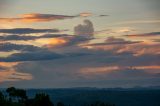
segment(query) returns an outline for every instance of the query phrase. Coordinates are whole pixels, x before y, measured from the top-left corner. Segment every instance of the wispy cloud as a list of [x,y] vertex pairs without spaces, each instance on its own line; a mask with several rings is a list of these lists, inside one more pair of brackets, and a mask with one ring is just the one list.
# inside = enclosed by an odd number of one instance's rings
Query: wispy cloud
[[35,40],[45,38],[53,38],[66,37],[72,36],[74,35],[60,34],[45,34],[43,35],[38,36],[24,35],[6,35],[0,36],[0,40],[3,41],[19,41],[23,40],[24,41]]
[[87,46],[99,46],[112,45],[125,45],[126,44],[127,45],[132,44],[141,43],[141,41],[129,41],[128,39],[128,41],[122,38],[116,38],[112,36],[108,37],[105,41],[106,42],[100,43],[87,44]]
[[152,32],[148,33],[136,34],[126,35],[124,36],[131,37],[153,37],[160,36],[160,32]]
[[38,47],[37,46],[29,45],[21,44],[7,43],[1,43],[0,46],[0,51],[3,52],[1,51],[5,52],[9,52],[14,50],[21,51],[28,51],[26,52],[31,51],[33,52],[34,51],[39,51],[44,50],[46,49]]
[[[11,29],[0,29],[0,33],[13,34],[26,34],[39,33],[56,33],[61,32],[61,30],[55,29],[41,29],[27,28],[15,28]],[[62,29],[62,31],[63,31],[63,30]]]
[[74,16],[66,15],[62,15],[48,14],[34,13],[26,14],[19,16],[21,17],[13,18],[0,18],[0,22],[12,22],[16,21],[29,22],[46,22],[58,20],[70,19],[78,17],[82,17],[80,16],[85,17],[91,16],[91,13],[87,12],[83,12],[85,13],[81,13],[78,15],[72,15]]
[[[15,71],[16,70],[12,67],[14,67],[20,63],[13,62],[9,63],[4,62],[0,62],[0,79],[0,83],[6,81],[17,81],[26,80],[30,80],[34,77],[32,75],[28,73],[24,73]],[[3,70],[1,67],[4,67]]]

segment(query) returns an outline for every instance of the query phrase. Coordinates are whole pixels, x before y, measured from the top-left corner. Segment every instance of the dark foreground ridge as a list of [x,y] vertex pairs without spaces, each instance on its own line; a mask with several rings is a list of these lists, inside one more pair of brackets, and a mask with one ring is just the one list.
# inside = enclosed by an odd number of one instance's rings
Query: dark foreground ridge
[[0,106],[160,106],[160,100],[159,102],[160,94],[160,87],[158,86],[154,87],[150,86],[152,87],[144,87],[124,88],[92,88],[88,87],[68,88],[46,89],[27,89],[25,90],[21,89],[17,89],[13,87],[6,89],[0,89]]
[[[21,89],[17,89],[13,87],[9,87],[11,88],[8,88],[4,91],[0,92],[0,106],[71,106],[71,104],[65,104],[62,102],[60,102],[60,101],[55,104],[52,102],[48,94],[44,93],[40,92],[42,93],[36,93],[34,97],[32,98],[28,98],[26,91],[26,90]],[[92,103],[83,103],[83,106],[116,106],[113,104],[106,103],[104,102],[96,101]],[[77,103],[77,105],[75,106],[81,105]]]

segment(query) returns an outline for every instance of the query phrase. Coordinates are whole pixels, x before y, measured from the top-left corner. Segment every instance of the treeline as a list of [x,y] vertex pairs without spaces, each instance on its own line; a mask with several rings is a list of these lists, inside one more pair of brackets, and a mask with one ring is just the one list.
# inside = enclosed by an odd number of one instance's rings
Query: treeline
[[[52,103],[51,99],[50,99],[49,95],[48,95],[44,93],[37,93],[34,98],[28,98],[27,93],[26,95],[26,90],[21,89],[17,89],[13,87],[9,87],[11,88],[6,89],[6,93],[4,95],[0,90],[0,106],[70,106],[69,104],[65,105],[65,104],[61,102],[55,103],[57,104]],[[89,104],[84,104],[84,106],[116,106],[113,104],[108,104],[101,102],[97,102]]]

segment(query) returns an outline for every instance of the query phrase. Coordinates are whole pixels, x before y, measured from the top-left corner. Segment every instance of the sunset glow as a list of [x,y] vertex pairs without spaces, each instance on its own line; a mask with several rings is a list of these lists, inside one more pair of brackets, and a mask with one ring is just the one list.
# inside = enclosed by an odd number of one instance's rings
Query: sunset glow
[[45,1],[41,0],[38,1],[34,0],[15,0],[17,1],[7,0],[7,2],[0,1],[0,59],[0,86],[5,88],[11,83],[18,87],[26,87],[31,88],[42,87],[51,88],[86,87],[108,87],[112,88],[117,87],[154,86],[160,86],[160,39],[160,31],[159,6],[153,6],[156,4],[155,0],[146,2],[143,0],[49,0]]

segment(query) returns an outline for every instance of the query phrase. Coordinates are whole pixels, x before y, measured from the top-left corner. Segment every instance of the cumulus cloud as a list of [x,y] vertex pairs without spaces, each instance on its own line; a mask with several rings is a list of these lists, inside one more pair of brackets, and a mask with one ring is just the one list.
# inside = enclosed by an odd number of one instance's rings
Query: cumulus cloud
[[80,24],[75,27],[74,26],[74,31],[75,35],[79,35],[88,36],[93,36],[94,34],[94,28],[93,23],[89,20],[84,20],[84,24]]
[[73,35],[63,36],[57,39],[51,39],[52,42],[48,44],[44,45],[44,47],[49,47],[51,49],[55,50],[55,48],[59,48],[57,49],[61,48],[62,51],[73,51],[74,49],[79,50],[77,49],[81,49],[81,47],[79,47],[79,45],[88,43],[89,41],[94,39],[93,34],[94,34],[94,30],[92,22],[88,20],[84,20],[84,23],[86,24],[82,25],[81,24],[74,27],[74,31],[75,35]]

